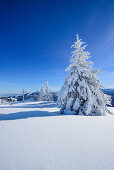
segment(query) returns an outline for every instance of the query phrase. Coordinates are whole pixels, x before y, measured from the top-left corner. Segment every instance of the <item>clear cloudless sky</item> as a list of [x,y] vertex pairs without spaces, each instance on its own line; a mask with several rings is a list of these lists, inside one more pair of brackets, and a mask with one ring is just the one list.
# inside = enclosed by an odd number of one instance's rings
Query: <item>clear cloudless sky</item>
[[59,90],[64,81],[66,75],[65,70],[69,63],[70,58],[72,49],[70,48],[75,40],[76,33],[78,33],[81,39],[88,45],[87,50],[91,52],[91,59],[94,63],[93,67],[100,69],[106,72],[99,77],[105,88],[114,88],[114,1],[112,0],[52,0],[16,0],[12,1],[1,0],[0,3],[0,94],[4,93],[8,93],[19,92],[24,88],[29,91],[39,90],[41,85],[48,81],[51,89],[55,91]]

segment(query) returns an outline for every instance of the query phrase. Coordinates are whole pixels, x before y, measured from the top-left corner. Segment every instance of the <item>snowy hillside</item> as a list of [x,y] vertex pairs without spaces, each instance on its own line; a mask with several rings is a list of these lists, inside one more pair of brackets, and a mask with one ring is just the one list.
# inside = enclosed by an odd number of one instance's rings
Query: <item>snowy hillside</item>
[[[58,114],[59,109],[57,108],[55,103],[51,102],[33,102],[29,101],[31,102],[0,105],[0,170],[108,170],[114,170],[114,115],[101,116],[95,117],[90,116],[62,115]],[[113,112],[114,114],[114,108],[109,108]]]

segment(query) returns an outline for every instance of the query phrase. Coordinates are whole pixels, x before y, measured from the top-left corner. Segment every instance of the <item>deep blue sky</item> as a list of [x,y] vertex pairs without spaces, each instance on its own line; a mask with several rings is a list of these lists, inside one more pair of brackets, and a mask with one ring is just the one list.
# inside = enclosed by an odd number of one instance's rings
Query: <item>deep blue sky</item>
[[0,93],[6,93],[19,92],[22,88],[33,91],[39,89],[41,85],[48,81],[50,86],[51,86],[52,90],[58,90],[63,83],[66,74],[64,70],[69,64],[69,60],[71,56],[71,46],[75,40],[75,34],[78,33],[80,37],[85,41],[88,46],[87,48],[91,53],[91,59],[94,63],[94,67],[105,71],[106,72],[99,77],[101,81],[105,87],[114,87],[114,1],[108,0],[73,0],[75,1],[69,0],[60,0],[62,1],[56,0],[51,1],[49,0],[38,0],[36,1],[32,0],[28,1],[22,0],[8,1],[0,1]]

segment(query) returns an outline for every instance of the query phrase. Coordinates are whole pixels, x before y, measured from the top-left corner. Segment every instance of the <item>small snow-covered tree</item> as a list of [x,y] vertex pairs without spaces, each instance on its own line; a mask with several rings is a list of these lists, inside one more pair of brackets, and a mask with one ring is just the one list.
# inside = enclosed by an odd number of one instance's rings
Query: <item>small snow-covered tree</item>
[[48,85],[48,82],[46,82],[45,97],[46,102],[47,101],[51,101],[52,99],[52,94],[50,89]]
[[43,85],[42,84],[40,91],[39,100],[44,101],[45,99],[45,90]]
[[74,51],[72,52],[72,56],[70,60],[70,64],[68,68],[65,70],[69,72],[69,73],[66,78],[64,84],[61,89],[59,93],[57,104],[61,108],[60,112],[63,113],[74,113],[80,115],[105,115],[107,111],[106,107],[107,103],[109,106],[111,103],[111,99],[108,95],[104,94],[101,90],[103,87],[97,77],[99,72],[100,74],[101,72],[102,71],[95,69],[92,68],[92,62],[86,60],[90,58],[90,53],[87,51],[85,51],[86,45],[82,42],[77,33],[76,38],[77,39],[74,43],[71,48],[74,48]]

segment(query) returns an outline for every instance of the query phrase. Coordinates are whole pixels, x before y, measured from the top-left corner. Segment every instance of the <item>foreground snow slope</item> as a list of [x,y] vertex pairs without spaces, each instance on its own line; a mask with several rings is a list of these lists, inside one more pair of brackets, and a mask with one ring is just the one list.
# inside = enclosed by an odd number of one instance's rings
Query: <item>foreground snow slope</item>
[[[55,103],[49,102],[31,102],[27,103],[20,103],[8,105],[0,105],[0,170],[108,170],[114,170],[114,116],[110,115],[102,117],[89,117],[70,115],[60,115],[57,113],[59,109],[56,107]],[[112,107],[111,109],[113,112],[114,110]]]

